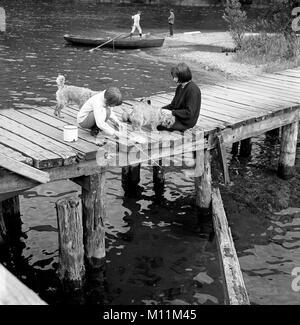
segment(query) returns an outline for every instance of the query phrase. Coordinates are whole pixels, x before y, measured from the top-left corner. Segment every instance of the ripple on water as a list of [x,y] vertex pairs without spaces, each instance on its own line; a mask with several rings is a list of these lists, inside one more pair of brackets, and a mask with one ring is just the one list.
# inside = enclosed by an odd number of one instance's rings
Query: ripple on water
[[[271,225],[267,230],[267,237],[269,241],[269,245],[254,245],[253,249],[249,249],[243,252],[248,254],[240,258],[240,261],[244,276],[245,284],[248,290],[250,296],[251,302],[258,304],[300,304],[300,299],[299,294],[293,291],[291,285],[293,279],[292,272],[296,265],[300,265],[300,226],[300,208],[289,208],[273,214],[275,219],[271,221]],[[285,219],[289,216],[290,220]]]

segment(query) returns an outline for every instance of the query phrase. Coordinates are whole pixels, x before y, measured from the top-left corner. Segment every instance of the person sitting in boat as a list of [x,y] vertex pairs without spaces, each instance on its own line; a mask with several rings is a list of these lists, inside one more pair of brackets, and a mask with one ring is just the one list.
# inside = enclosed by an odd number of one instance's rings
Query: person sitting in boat
[[122,104],[122,97],[121,93],[119,89],[115,87],[109,87],[107,90],[101,91],[97,94],[89,98],[85,103],[80,110],[77,115],[77,121],[79,125],[84,128],[91,129],[91,135],[97,135],[100,130],[106,135],[116,136],[118,137],[122,134],[107,123],[109,119],[114,125],[120,129],[120,122],[113,112],[111,111],[111,107],[118,106]]
[[141,39],[142,35],[142,30],[140,24],[140,17],[142,13],[141,11],[138,11],[137,14],[133,15],[132,18],[133,20],[133,24],[132,29],[130,33],[130,37],[132,37],[135,30],[136,28],[138,31]]
[[171,103],[163,107],[162,108],[163,112],[171,114],[176,118],[174,124],[169,127],[169,131],[170,130],[184,131],[195,126],[197,122],[200,113],[201,103],[201,93],[200,89],[192,80],[192,74],[190,69],[187,64],[183,63],[179,63],[178,65],[171,68],[171,75],[177,86],[174,97]]

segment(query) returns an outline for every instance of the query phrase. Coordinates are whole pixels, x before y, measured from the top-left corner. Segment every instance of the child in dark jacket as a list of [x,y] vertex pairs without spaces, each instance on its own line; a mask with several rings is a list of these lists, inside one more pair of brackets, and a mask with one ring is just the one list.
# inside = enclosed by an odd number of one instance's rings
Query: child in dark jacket
[[170,127],[170,131],[173,130],[184,131],[195,126],[197,122],[200,113],[201,103],[201,92],[199,88],[192,80],[192,74],[188,66],[184,63],[180,63],[171,69],[171,74],[174,80],[178,85],[176,89],[174,98],[170,104],[161,108],[164,110],[170,110],[173,116],[175,116],[175,123]]

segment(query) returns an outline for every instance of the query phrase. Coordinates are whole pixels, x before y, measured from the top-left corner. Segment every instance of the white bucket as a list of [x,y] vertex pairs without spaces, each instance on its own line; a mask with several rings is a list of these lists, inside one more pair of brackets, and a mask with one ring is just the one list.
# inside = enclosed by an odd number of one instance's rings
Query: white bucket
[[64,128],[64,141],[69,142],[73,142],[78,140],[78,127],[74,125],[65,125]]

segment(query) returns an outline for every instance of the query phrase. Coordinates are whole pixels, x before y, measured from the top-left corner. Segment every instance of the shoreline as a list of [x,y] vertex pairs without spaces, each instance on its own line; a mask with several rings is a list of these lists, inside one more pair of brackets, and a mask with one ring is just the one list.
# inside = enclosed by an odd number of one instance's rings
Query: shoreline
[[[179,62],[184,62],[188,64],[200,80],[204,79],[205,83],[210,84],[232,80],[257,76],[268,71],[268,64],[260,64],[255,65],[240,63],[235,60],[234,43],[228,32],[203,32],[198,31],[191,33],[180,33],[176,34],[172,37],[164,35],[165,41],[164,46],[156,50],[146,51],[139,51],[138,56],[143,58],[166,63],[176,64]],[[286,69],[287,65],[283,63],[277,64],[273,62],[274,67],[270,70],[278,71]],[[210,47],[210,51],[203,50],[205,46]]]

